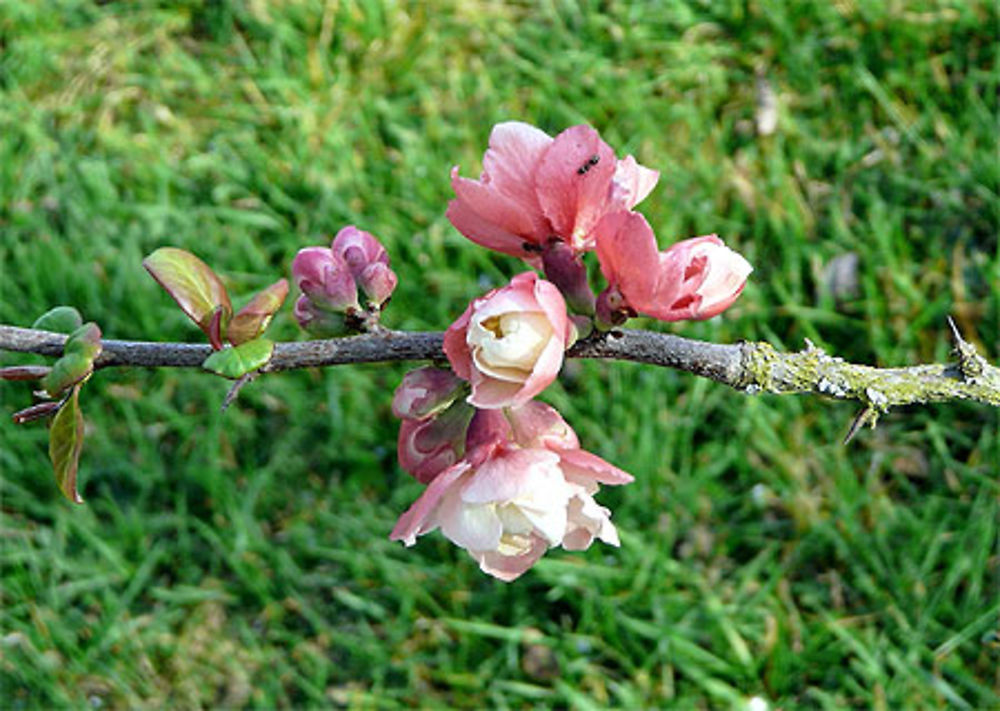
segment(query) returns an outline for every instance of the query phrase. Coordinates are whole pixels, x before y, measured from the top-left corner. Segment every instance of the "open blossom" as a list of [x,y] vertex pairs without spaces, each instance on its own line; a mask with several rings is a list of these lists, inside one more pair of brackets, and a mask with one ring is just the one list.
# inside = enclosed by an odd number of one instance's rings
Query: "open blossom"
[[473,300],[459,319],[448,328],[445,334],[443,348],[455,373],[471,383],[472,390],[467,402],[481,408],[509,407],[524,404],[548,386],[555,378],[562,364],[564,354],[573,333],[573,327],[567,316],[565,302],[558,289],[532,272],[526,272],[514,277],[508,286],[492,291],[480,298]]
[[579,449],[576,435],[552,407],[534,401],[523,407],[507,411],[481,410],[476,413],[469,430],[466,456],[433,478],[422,496],[400,518],[390,537],[413,546],[416,537],[439,528],[445,536],[468,551],[485,572],[505,581],[513,580],[530,568],[548,548],[560,545],[569,550],[584,550],[597,538],[612,545],[619,545],[618,535],[610,520],[610,512],[593,501],[600,484],[623,484],[632,481],[631,476],[594,455]]
[[658,252],[655,235],[642,214],[624,212],[606,217],[597,228],[597,252],[602,272],[610,284],[609,292],[631,310],[665,321],[708,319],[728,308],[742,292],[752,267],[740,254],[728,248],[714,235],[693,238],[676,243],[666,250]]
[[638,164],[630,155],[620,161],[595,130],[585,125],[568,128],[554,138],[537,128],[521,122],[507,122],[495,125],[491,133],[479,181],[460,177],[457,165],[452,171],[452,185],[457,197],[449,203],[446,215],[455,227],[469,239],[483,246],[537,263],[538,252],[554,238],[564,241],[577,253],[594,249],[593,229],[604,215],[632,208],[647,196],[657,182],[659,173]]

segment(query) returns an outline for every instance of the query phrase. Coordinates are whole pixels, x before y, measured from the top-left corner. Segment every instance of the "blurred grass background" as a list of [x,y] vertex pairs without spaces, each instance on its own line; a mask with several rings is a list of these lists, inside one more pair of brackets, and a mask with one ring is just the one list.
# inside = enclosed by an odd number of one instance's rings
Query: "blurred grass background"
[[[406,366],[365,366],[269,376],[249,386],[225,416],[217,410],[228,385],[196,372],[101,371],[83,390],[88,436],[82,463],[82,508],[63,501],[49,473],[44,427],[0,425],[2,481],[2,690],[5,707],[611,707],[739,708],[755,695],[780,708],[996,708],[998,704],[998,411],[957,403],[896,412],[842,447],[853,406],[814,398],[749,397],[686,375],[625,363],[572,363],[544,398],[559,407],[588,447],[636,475],[636,484],[601,494],[622,534],[621,550],[598,545],[582,555],[554,551],[514,585],[495,582],[437,534],[409,550],[386,539],[395,519],[421,490],[395,464],[391,393]],[[141,268],[140,258],[162,244],[192,249],[225,276],[237,302],[286,272],[294,253],[353,222],[384,240],[402,280],[385,320],[396,329],[443,329],[475,295],[523,269],[521,263],[468,244],[444,220],[452,164],[476,176],[492,123],[519,118],[556,133],[572,123],[592,123],[615,149],[663,172],[659,185],[641,207],[665,245],[674,239],[716,231],[757,267],[741,300],[719,320],[661,327],[720,342],[755,339],[798,350],[806,337],[848,360],[886,366],[945,360],[948,313],[993,363],[998,357],[997,6],[993,2],[733,0],[486,2],[271,1],[110,2],[6,0],[0,4],[0,322],[27,325],[52,304],[73,304],[114,338],[198,341],[200,335]],[[765,82],[778,103],[777,130],[762,136],[754,127]],[[29,388],[7,383],[0,391],[5,414],[30,404]],[[287,305],[271,333],[298,338]]]

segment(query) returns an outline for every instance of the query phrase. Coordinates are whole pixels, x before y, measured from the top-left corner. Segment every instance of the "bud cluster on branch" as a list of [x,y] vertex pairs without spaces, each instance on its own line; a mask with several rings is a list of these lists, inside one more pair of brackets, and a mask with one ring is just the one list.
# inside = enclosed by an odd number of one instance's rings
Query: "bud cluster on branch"
[[[221,279],[195,255],[167,246],[148,256],[143,265],[209,339],[208,345],[102,340],[100,330],[66,307],[55,308],[29,329],[0,325],[0,349],[59,357],[53,366],[16,366],[0,369],[0,378],[41,381],[41,402],[13,415],[17,423],[51,416],[50,453],[61,490],[77,502],[76,473],[84,429],[78,399],[80,387],[94,371],[109,366],[198,367],[236,381],[225,404],[258,375],[299,368],[364,362],[421,360],[433,362],[408,373],[394,394],[392,411],[400,420],[398,464],[427,488],[398,521],[390,537],[411,546],[418,536],[436,530],[469,552],[484,572],[506,581],[519,577],[551,547],[584,550],[596,539],[616,546],[620,542],[608,510],[596,503],[600,485],[627,485],[634,477],[582,448],[572,428],[553,407],[534,399],[554,382],[566,357],[622,359],[680,369],[750,393],[812,393],[860,402],[861,410],[846,438],[898,405],[965,399],[1000,407],[1000,370],[984,361],[953,327],[956,363],[884,369],[848,364],[808,342],[802,352],[781,354],[766,343],[712,344],[673,335],[622,329],[622,324],[639,313],[663,321],[707,319],[722,313],[739,297],[753,268],[714,234],[683,240],[660,252],[649,222],[634,209],[655,187],[659,175],[628,156],[620,160],[590,126],[574,126],[553,137],[525,123],[509,122],[494,127],[478,181],[451,174],[454,196],[445,213],[457,230],[476,244],[521,259],[534,269],[518,274],[508,284],[474,299],[444,333],[402,333],[384,328],[379,320],[398,282],[386,250],[374,236],[351,225],[340,230],[329,247],[306,247],[293,260],[290,275],[299,292],[293,313],[303,330],[323,340],[276,344],[262,335],[288,294],[288,282],[281,278],[235,313]],[[606,284],[595,294],[584,258],[593,251]]]

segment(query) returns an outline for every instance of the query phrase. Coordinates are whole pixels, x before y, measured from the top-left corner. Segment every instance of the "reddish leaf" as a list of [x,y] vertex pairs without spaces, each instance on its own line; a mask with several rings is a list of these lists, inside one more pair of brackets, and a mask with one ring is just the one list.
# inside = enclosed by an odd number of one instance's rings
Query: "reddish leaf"
[[4,380],[15,381],[38,380],[47,375],[51,370],[50,366],[32,365],[24,365],[22,366],[9,366],[0,368],[0,379]]
[[171,295],[181,308],[207,335],[212,336],[212,321],[217,309],[221,309],[216,333],[223,333],[233,311],[227,291],[218,276],[202,260],[185,250],[169,247],[164,247],[155,251],[143,260],[143,265],[160,285]]
[[279,310],[288,294],[289,286],[286,279],[281,279],[255,295],[233,318],[229,325],[227,335],[230,342],[236,345],[252,340],[263,333],[269,324],[275,313]]
[[15,424],[22,424],[34,421],[49,416],[59,409],[61,403],[53,401],[46,401],[21,410],[13,414],[12,419]]
[[223,340],[223,334],[225,330],[223,321],[224,317],[224,308],[220,306],[214,309],[210,318],[207,329],[204,329],[208,336],[212,348],[217,351],[222,349],[224,345]]
[[75,386],[69,397],[54,418],[50,431],[49,453],[59,488],[70,501],[80,504],[83,500],[77,490],[77,474],[80,454],[82,449],[84,433],[84,423],[78,400],[79,386]]

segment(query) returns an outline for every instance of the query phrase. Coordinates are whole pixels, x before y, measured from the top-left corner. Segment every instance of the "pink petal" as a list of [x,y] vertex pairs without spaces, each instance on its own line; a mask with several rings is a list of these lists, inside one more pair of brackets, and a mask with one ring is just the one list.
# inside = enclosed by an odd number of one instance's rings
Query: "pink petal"
[[545,238],[548,225],[543,215],[533,188],[533,177],[544,151],[554,141],[549,135],[534,126],[520,122],[506,122],[495,125],[490,135],[489,148],[483,158],[483,172],[481,180],[493,189],[509,198],[522,209],[525,217],[532,225],[531,229],[524,233]]
[[549,340],[539,356],[531,373],[523,383],[521,389],[511,401],[508,406],[515,407],[523,405],[547,388],[556,378],[564,360],[565,348],[565,342],[554,338]]
[[542,557],[549,547],[547,542],[539,536],[533,536],[532,546],[528,552],[518,556],[505,556],[494,551],[478,552],[469,552],[479,563],[482,571],[505,582],[510,582],[516,579],[529,569]]
[[633,157],[630,155],[617,162],[612,197],[615,206],[628,211],[648,196],[658,181],[659,172],[645,167],[637,163]]
[[540,449],[512,449],[501,453],[485,461],[476,471],[462,492],[462,501],[471,504],[502,503],[511,501],[537,488],[546,486],[545,480],[563,482],[562,474],[558,466],[560,459],[555,453]]
[[390,540],[402,540],[406,546],[413,546],[418,535],[429,532],[432,528],[424,528],[424,525],[448,490],[470,467],[467,462],[461,461],[443,472],[434,479],[423,493],[411,507],[401,515],[390,535]]
[[552,325],[554,333],[561,339],[564,348],[571,335],[571,328],[564,297],[556,286],[548,281],[536,278],[533,290],[533,296],[537,304],[542,310]]
[[452,185],[458,201],[464,204],[486,222],[495,225],[505,232],[521,236],[522,241],[535,241],[531,238],[536,237],[536,228],[529,211],[531,206],[527,207],[493,188],[488,184],[459,177],[453,170]]
[[564,472],[569,476],[583,480],[595,481],[609,485],[621,485],[630,483],[634,481],[634,477],[625,471],[618,468],[592,453],[581,449],[558,451],[563,466]]
[[579,441],[574,431],[554,408],[542,402],[533,400],[520,407],[508,409],[507,413],[514,439],[522,448],[543,447],[562,450],[579,448]]
[[443,350],[455,374],[462,379],[469,380],[471,375],[472,367],[472,356],[466,339],[469,322],[476,304],[475,299],[467,307],[461,316],[449,326],[444,335],[443,342]]
[[446,217],[458,231],[471,241],[484,247],[512,256],[525,258],[533,255],[523,249],[523,245],[527,240],[523,237],[510,232],[502,227],[487,220],[481,216],[470,206],[461,200],[455,199],[450,201],[446,213]]
[[510,439],[511,429],[509,422],[500,409],[480,409],[475,412],[467,433],[466,446],[467,452],[466,457],[474,466],[478,466],[482,461],[491,456],[497,445],[506,442]]
[[593,247],[588,234],[607,210],[616,163],[613,151],[590,126],[580,125],[567,129],[558,135],[543,156],[535,176],[535,187],[543,211],[554,227],[555,233],[566,241],[575,249],[588,249]]
[[642,214],[627,212],[618,212],[604,217],[595,230],[598,258],[602,273],[611,285],[616,285],[634,309],[639,310],[639,303],[646,305],[651,300],[656,284],[659,259],[655,235]]
[[476,407],[488,409],[508,406],[519,394],[523,385],[522,383],[510,382],[485,377],[477,370],[473,370],[471,376],[472,392],[467,399],[468,403]]

